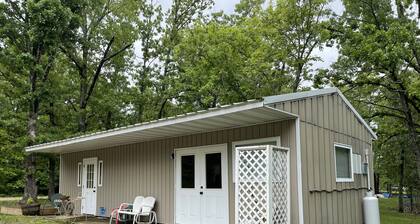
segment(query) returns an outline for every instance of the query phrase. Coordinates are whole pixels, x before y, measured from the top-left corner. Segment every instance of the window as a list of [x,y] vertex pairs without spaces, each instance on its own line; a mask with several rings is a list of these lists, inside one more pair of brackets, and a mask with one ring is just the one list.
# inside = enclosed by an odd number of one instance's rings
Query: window
[[222,187],[222,166],[221,157],[222,159],[221,153],[211,153],[205,155],[206,169],[206,188],[209,189],[221,189]]
[[271,145],[280,146],[280,137],[268,137],[270,138],[265,138],[248,140],[235,142],[232,143],[232,160],[233,158],[232,165],[233,173],[232,178],[233,176],[233,182],[235,182],[236,175],[235,170],[236,160],[236,147],[252,146],[259,145]]
[[87,164],[86,167],[87,171],[86,172],[86,188],[89,189],[93,189],[94,187],[94,164]]
[[334,147],[335,160],[336,176],[336,181],[339,182],[353,182],[353,172],[352,163],[353,158],[352,154],[352,150],[351,146],[347,145],[339,144],[335,144]]
[[83,171],[82,167],[82,163],[80,162],[78,162],[77,169],[77,186],[80,187],[82,182],[82,171]]
[[181,159],[181,187],[184,188],[195,188],[195,156],[193,155],[190,155],[186,156],[182,156]]
[[361,155],[357,154],[353,154],[353,173],[358,174],[362,174],[362,159]]
[[98,166],[98,185],[100,188],[103,184],[103,161],[99,161]]

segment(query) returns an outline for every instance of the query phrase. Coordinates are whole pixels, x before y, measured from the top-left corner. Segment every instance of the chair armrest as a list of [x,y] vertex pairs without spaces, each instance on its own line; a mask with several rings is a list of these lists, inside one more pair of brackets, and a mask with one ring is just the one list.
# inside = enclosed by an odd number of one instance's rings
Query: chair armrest
[[117,212],[132,212],[132,209],[118,209]]
[[123,206],[127,206],[127,207],[131,205],[132,205],[134,204],[126,203],[121,203],[119,207],[119,210],[122,210],[123,208]]

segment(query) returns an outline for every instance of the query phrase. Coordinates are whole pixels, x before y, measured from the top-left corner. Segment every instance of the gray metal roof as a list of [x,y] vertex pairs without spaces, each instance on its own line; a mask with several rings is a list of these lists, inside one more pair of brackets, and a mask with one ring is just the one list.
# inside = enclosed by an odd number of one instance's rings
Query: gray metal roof
[[147,141],[165,138],[232,128],[295,118],[297,115],[273,108],[267,105],[280,102],[295,100],[316,96],[337,93],[352,111],[360,122],[365,126],[376,140],[377,136],[370,127],[344,96],[337,88],[324,89],[295,93],[264,97],[263,100],[251,100],[244,102],[221,106],[204,110],[198,111],[138,124],[93,133],[57,141],[50,142],[36,145],[24,148],[29,152],[63,153],[96,149]]
[[294,118],[296,115],[273,108],[265,106],[263,100],[251,100],[245,102],[232,104],[209,109],[180,115],[124,127],[94,133],[52,142],[31,146],[26,148],[27,153],[28,152],[63,153],[90,150],[128,144],[133,143],[192,134],[252,125],[274,121]]

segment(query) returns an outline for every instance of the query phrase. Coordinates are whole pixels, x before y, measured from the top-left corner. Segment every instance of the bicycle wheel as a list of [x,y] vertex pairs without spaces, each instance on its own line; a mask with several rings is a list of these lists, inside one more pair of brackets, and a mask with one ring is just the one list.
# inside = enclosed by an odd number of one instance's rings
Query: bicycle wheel
[[73,202],[68,202],[65,206],[66,214],[69,215],[73,215],[73,213],[75,206]]

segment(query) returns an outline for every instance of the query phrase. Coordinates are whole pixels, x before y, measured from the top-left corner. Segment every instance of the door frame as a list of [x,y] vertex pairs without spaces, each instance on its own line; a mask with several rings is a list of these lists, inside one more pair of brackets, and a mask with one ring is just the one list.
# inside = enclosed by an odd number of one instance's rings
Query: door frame
[[225,189],[223,189],[225,194],[227,195],[226,202],[227,213],[228,217],[227,218],[229,224],[230,216],[230,210],[229,205],[230,201],[229,186],[229,162],[228,145],[227,143],[223,143],[221,144],[206,145],[200,146],[187,147],[179,148],[174,148],[173,160],[174,162],[173,167],[174,165],[174,186],[173,184],[174,190],[174,199],[173,206],[174,210],[173,222],[176,223],[176,211],[177,187],[177,180],[178,182],[177,173],[177,152],[181,151],[198,150],[206,151],[206,148],[219,147],[221,148],[221,151],[225,153],[226,157],[224,160],[222,157],[222,167],[224,162],[226,167],[226,168],[222,170],[222,175],[223,177],[223,173],[226,177],[226,185]]
[[83,158],[82,163],[82,179],[81,194],[82,198],[81,203],[81,214],[87,214],[89,213],[83,213],[83,209],[82,208],[84,205],[86,199],[82,197],[84,197],[84,191],[85,187],[84,187],[86,180],[87,176],[85,176],[85,163],[87,163],[91,161],[95,161],[93,163],[95,164],[94,181],[94,185],[96,189],[94,198],[95,204],[94,213],[89,215],[95,215],[96,217],[97,203],[97,194],[98,188],[97,184],[98,172],[97,174],[98,166],[98,158],[96,157],[91,157],[87,158]]

